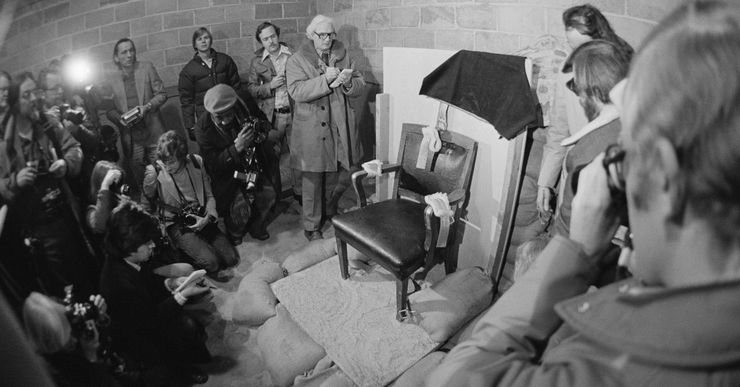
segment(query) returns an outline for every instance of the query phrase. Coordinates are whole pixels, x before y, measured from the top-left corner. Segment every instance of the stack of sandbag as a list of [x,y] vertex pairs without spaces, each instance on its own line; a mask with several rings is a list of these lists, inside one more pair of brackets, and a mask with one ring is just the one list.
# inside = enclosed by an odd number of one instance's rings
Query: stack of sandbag
[[279,386],[288,386],[293,385],[295,378],[313,369],[320,360],[326,356],[324,349],[309,337],[291,317],[284,305],[278,304],[276,308],[276,316],[267,320],[258,330],[257,342],[266,368],[272,377],[273,384]]
[[269,318],[276,315],[275,307],[278,302],[270,286],[271,283],[283,278],[283,269],[279,263],[263,258],[253,264],[252,270],[242,279],[237,292],[232,317],[235,322],[246,324],[250,326],[256,326],[262,324]]
[[306,247],[289,255],[285,260],[282,265],[269,259],[262,259],[254,263],[252,269],[241,281],[235,298],[233,314],[233,321],[251,326],[258,326],[276,314],[275,307],[278,302],[271,288],[270,284],[288,275],[304,269],[324,260],[336,254],[336,246],[334,238],[310,242]]
[[454,334],[469,320],[476,316],[491,304],[493,293],[493,283],[490,277],[479,267],[473,267],[454,272],[429,288],[423,289],[411,295],[409,299],[416,321],[430,336],[435,341],[440,343],[444,342]]

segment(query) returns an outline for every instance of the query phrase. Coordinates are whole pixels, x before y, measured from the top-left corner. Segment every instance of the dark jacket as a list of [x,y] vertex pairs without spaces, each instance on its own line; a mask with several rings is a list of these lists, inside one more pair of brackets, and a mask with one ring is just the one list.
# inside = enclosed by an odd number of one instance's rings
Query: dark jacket
[[179,316],[183,309],[172,296],[164,289],[164,278],[154,275],[151,271],[144,268],[139,272],[121,259],[115,259],[107,258],[102,271],[100,287],[101,294],[106,300],[109,306],[108,310],[112,321],[111,331],[114,343],[121,352],[129,354],[149,364],[161,364],[164,360],[162,351],[164,344],[162,337],[162,333],[168,323]]
[[[201,116],[195,126],[195,134],[206,169],[211,179],[213,194],[216,200],[217,212],[223,216],[228,213],[228,208],[236,192],[243,184],[233,177],[234,171],[243,169],[244,156],[237,151],[234,144],[235,134],[222,130],[216,126],[210,116],[206,114]],[[265,151],[273,148],[270,141],[266,139],[258,148],[257,155],[265,171],[264,175],[271,181],[275,178],[279,178],[279,164],[273,152]],[[237,103],[240,109],[247,112],[250,116],[255,117],[263,121],[267,121],[266,117],[246,91],[238,91],[239,99]]]
[[185,66],[179,75],[178,88],[183,118],[183,124],[186,129],[192,128],[205,111],[203,104],[203,98],[208,89],[218,84],[227,84],[239,92],[241,83],[236,64],[229,55],[212,50],[212,68],[207,66],[197,53]]

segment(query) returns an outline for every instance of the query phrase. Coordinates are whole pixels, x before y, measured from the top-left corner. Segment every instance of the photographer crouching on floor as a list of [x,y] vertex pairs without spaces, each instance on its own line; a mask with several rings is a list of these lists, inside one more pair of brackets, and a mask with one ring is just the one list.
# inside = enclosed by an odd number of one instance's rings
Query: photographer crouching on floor
[[174,246],[183,252],[194,267],[205,270],[213,275],[220,270],[235,266],[239,261],[238,253],[217,225],[218,214],[216,208],[216,202],[211,190],[211,181],[200,156],[187,153],[187,139],[173,131],[168,131],[159,138],[157,146],[157,162],[153,165],[147,166],[143,184],[144,200],[155,207],[160,219],[165,225],[167,233]]
[[221,84],[208,89],[204,98],[204,107],[210,114],[201,116],[195,126],[195,133],[201,152],[205,159],[205,166],[213,181],[213,190],[218,211],[224,218],[228,237],[234,245],[239,244],[247,231],[256,240],[265,240],[269,238],[265,223],[268,215],[276,199],[275,180],[280,179],[279,164],[267,134],[271,129],[270,123],[247,92],[243,92],[238,95],[230,86]]
[[211,360],[211,355],[205,345],[207,337],[204,327],[183,310],[183,306],[190,300],[211,290],[204,283],[188,281],[171,291],[172,286],[165,286],[166,280],[153,272],[149,263],[156,253],[154,240],[159,237],[157,221],[140,206],[128,200],[123,200],[111,215],[104,243],[107,254],[100,283],[101,293],[108,302],[111,319],[111,332],[115,348],[143,364],[145,377],[150,385],[173,385],[171,381],[181,379],[189,383],[204,383],[209,376],[195,367],[194,363],[204,363]]
[[[570,237],[555,236],[531,268],[496,302],[475,326],[471,337],[454,347],[437,369],[427,377],[430,386],[638,386],[689,386],[740,385],[740,231],[740,152],[740,71],[740,6],[717,1],[695,1],[680,6],[651,32],[634,60],[622,99],[623,130],[620,138],[623,160],[610,152],[607,164],[602,153],[581,172],[572,207]],[[624,191],[634,246],[627,263],[634,277],[587,293],[590,284],[607,265],[600,254],[608,248],[619,223],[620,206],[614,202]]]

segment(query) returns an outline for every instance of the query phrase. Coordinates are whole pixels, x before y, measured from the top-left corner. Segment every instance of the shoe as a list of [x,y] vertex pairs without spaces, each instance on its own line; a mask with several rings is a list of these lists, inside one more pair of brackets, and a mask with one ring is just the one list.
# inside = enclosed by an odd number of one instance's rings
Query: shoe
[[270,235],[266,230],[261,230],[263,231],[250,231],[249,233],[252,238],[262,241],[269,239]]
[[311,231],[305,230],[304,233],[305,237],[307,238],[309,242],[314,241],[319,239],[323,239],[323,235],[321,231],[317,230]]
[[201,370],[193,366],[183,370],[183,377],[185,381],[191,384],[203,384],[207,382],[209,378],[209,375]]

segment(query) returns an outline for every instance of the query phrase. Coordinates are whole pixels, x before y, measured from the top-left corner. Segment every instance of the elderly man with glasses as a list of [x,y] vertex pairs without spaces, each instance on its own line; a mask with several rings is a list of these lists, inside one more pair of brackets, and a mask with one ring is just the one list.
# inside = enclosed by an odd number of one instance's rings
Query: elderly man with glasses
[[365,83],[361,73],[355,69],[353,61],[344,45],[337,39],[333,19],[318,14],[306,28],[308,39],[288,61],[286,67],[288,93],[295,102],[295,110],[293,118],[293,129],[290,137],[291,151],[291,167],[302,171],[303,223],[305,236],[310,241],[322,238],[321,223],[336,213],[339,199],[349,184],[350,170],[356,167],[362,156],[354,112],[346,97],[359,96]]

